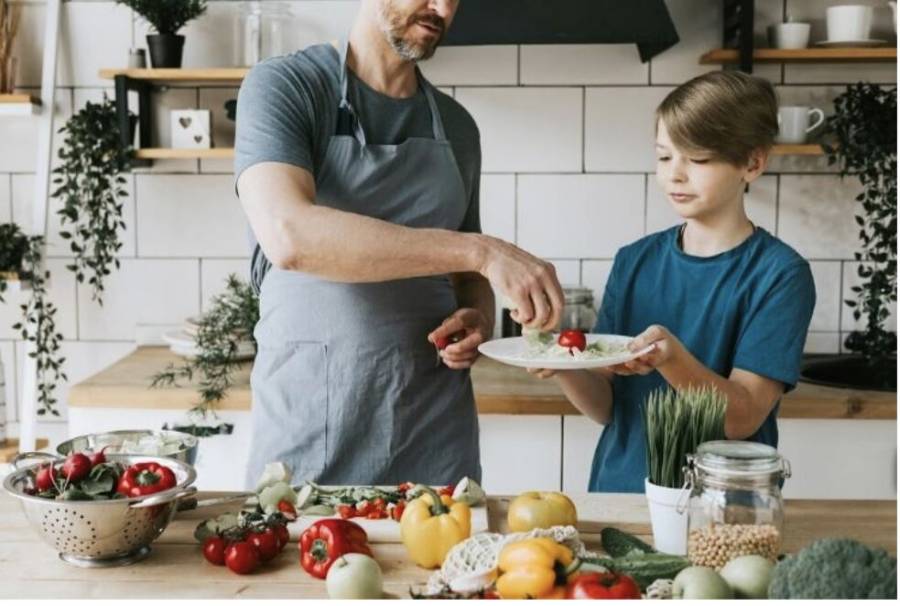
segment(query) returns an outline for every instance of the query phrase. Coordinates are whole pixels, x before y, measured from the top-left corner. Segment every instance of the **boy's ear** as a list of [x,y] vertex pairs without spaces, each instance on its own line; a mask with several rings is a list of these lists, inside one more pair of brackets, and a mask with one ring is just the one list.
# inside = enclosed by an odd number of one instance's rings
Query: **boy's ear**
[[767,149],[759,148],[751,152],[747,165],[744,172],[744,181],[749,184],[763,174],[766,168],[769,154]]

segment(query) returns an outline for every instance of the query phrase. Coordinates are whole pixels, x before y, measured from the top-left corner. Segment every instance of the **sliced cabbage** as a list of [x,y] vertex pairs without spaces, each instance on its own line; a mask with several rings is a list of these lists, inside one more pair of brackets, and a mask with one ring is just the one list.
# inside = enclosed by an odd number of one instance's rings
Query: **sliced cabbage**
[[293,505],[297,503],[297,495],[289,484],[285,482],[278,482],[262,489],[258,494],[258,501],[265,513],[270,514],[278,511],[278,504],[282,501],[287,501]]
[[267,463],[255,489],[258,494],[265,488],[278,483],[289,483],[292,478],[292,472],[289,466],[281,462]]

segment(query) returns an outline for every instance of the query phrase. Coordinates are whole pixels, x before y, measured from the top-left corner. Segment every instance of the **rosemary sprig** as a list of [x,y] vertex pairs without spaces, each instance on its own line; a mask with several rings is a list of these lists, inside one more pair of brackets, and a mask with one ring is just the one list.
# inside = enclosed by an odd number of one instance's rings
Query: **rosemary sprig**
[[253,340],[253,330],[259,318],[258,298],[249,285],[243,282],[232,273],[228,278],[225,292],[215,298],[209,312],[201,318],[197,339],[197,346],[200,352],[196,358],[178,366],[171,364],[163,371],[152,378],[151,387],[178,386],[178,379],[191,381],[195,373],[200,375],[199,387],[200,401],[194,409],[205,413],[223,398],[233,382],[233,374],[243,363],[235,358],[240,341]]
[[651,393],[642,409],[644,419],[646,456],[648,468],[648,477],[653,484],[673,488],[679,488],[684,484],[683,469],[688,454],[696,452],[697,447],[703,442],[725,439],[724,424],[727,401],[719,391],[712,387],[691,388],[677,392],[669,388],[664,388]]

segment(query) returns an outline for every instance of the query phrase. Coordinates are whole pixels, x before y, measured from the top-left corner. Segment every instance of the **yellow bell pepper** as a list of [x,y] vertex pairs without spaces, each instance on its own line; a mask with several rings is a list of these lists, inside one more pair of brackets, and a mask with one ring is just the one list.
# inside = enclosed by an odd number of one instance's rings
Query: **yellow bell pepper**
[[505,599],[560,599],[564,597],[565,591],[567,569],[572,564],[574,557],[570,549],[548,537],[539,537],[510,543],[502,549],[498,559],[498,564],[501,574],[496,583],[498,594]]
[[536,528],[548,528],[555,526],[577,525],[577,513],[574,503],[564,494],[557,492],[525,492],[516,497],[509,506],[507,519],[510,532],[526,532]]
[[430,488],[426,488],[425,493],[407,505],[402,515],[400,523],[401,538],[411,558],[418,566],[431,569],[440,567],[449,551],[453,546],[469,537],[471,529],[471,512],[469,506],[463,503],[454,502],[448,495],[441,498]]

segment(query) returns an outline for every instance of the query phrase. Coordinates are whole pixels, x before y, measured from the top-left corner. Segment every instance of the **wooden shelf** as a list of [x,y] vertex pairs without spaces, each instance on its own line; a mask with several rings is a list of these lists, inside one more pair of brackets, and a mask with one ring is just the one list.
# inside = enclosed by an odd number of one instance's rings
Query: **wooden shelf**
[[250,68],[201,68],[197,69],[169,68],[153,69],[147,68],[145,69],[100,69],[100,77],[106,79],[113,79],[117,76],[125,76],[130,79],[161,84],[211,83],[222,84],[240,84]]
[[779,144],[772,148],[771,154],[777,156],[795,155],[798,156],[823,156],[825,152],[820,144]]
[[234,157],[234,148],[188,149],[156,148],[136,149],[135,157],[139,159],[148,160],[179,159],[230,159]]
[[0,115],[34,115],[39,112],[41,105],[41,100],[35,97],[25,94],[0,94]]
[[[817,48],[795,49],[756,49],[753,53],[753,63],[842,63],[865,62],[897,62],[897,51],[895,47],[886,46],[873,48]],[[717,49],[705,53],[700,60],[700,64],[735,64],[739,62],[739,51],[735,49]]]

